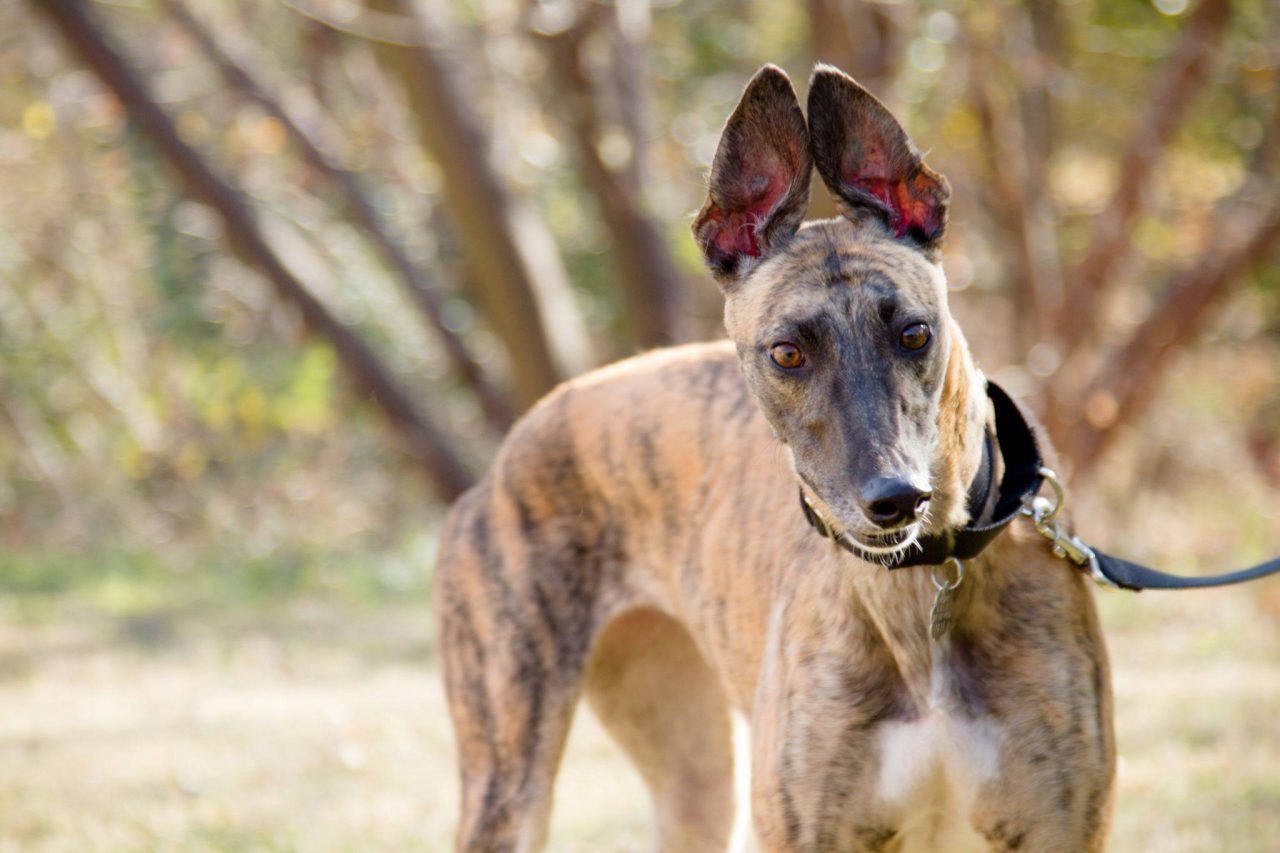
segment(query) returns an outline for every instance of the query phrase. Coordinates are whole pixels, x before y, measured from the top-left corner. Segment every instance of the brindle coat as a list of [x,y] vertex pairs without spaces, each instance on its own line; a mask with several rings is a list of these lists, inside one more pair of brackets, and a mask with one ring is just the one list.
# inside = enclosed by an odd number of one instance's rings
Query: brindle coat
[[[1017,522],[967,568],[950,634],[937,643],[927,635],[934,590],[927,567],[888,572],[837,548],[808,528],[795,501],[798,482],[829,524],[869,548],[892,551],[967,521],[965,494],[980,464],[982,436],[992,417],[978,371],[948,310],[938,254],[950,188],[927,167],[889,112],[842,72],[823,66],[814,71],[807,124],[784,73],[767,66],[752,79],[724,132],[695,234],[725,292],[729,342],[662,349],[586,375],[553,391],[513,429],[484,481],[456,504],[444,530],[437,581],[441,657],[461,758],[463,806],[457,847],[467,850],[532,850],[543,845],[555,774],[576,702],[582,692],[652,789],[661,850],[723,850],[733,821],[731,708],[751,719],[753,824],[762,850],[1101,850],[1110,812],[1114,754],[1108,665],[1092,600],[1080,574],[1055,558],[1027,522]],[[911,483],[929,507],[894,524],[874,523],[866,510],[868,483]],[[842,218],[801,225],[812,162],[845,208]],[[799,348],[804,364],[785,370],[769,358],[779,341]],[[931,341],[920,350],[905,350],[900,328],[927,323]]]

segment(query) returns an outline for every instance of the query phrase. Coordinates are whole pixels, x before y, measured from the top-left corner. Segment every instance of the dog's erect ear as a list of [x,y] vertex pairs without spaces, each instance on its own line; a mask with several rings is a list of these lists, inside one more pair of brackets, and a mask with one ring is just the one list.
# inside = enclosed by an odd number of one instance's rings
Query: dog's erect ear
[[812,75],[808,100],[808,113],[814,162],[825,184],[850,211],[871,210],[881,215],[897,237],[911,237],[927,249],[936,246],[945,232],[950,189],[947,179],[927,166],[904,130],[886,107],[845,73],[831,66],[819,65]]
[[797,231],[807,208],[812,157],[804,117],[788,76],[774,65],[765,65],[753,76],[724,128],[711,167],[707,201],[693,223],[693,233],[714,275],[725,284],[741,276],[749,263],[781,247]]

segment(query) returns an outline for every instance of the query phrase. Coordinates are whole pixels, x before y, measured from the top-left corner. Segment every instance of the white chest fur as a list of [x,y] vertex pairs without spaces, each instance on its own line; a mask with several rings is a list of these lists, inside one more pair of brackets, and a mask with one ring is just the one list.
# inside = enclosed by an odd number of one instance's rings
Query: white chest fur
[[917,721],[887,724],[880,734],[880,769],[876,790],[878,797],[900,815],[899,828],[903,852],[942,850],[955,851],[988,850],[990,846],[972,827],[969,818],[976,793],[982,784],[994,777],[998,769],[999,731],[988,719],[967,719],[944,710],[935,710]]

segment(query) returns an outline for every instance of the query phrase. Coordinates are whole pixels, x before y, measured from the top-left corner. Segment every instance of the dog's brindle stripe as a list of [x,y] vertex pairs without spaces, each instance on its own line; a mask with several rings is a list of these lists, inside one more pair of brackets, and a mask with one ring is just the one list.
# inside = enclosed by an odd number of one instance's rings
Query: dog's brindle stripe
[[[729,830],[725,779],[706,777],[706,767],[728,773],[727,705],[744,712],[751,724],[753,822],[762,851],[1100,850],[1109,816],[1114,759],[1108,667],[1092,602],[1081,576],[1054,559],[1030,526],[1015,524],[969,565],[947,642],[929,642],[928,614],[934,591],[926,569],[886,573],[813,535],[793,503],[796,481],[841,532],[868,534],[857,491],[866,478],[910,471],[933,488],[926,533],[962,524],[990,413],[963,337],[950,318],[935,245],[945,220],[945,186],[925,170],[882,197],[908,200],[895,220],[844,187],[866,158],[826,152],[817,161],[842,172],[822,176],[850,208],[844,217],[795,229],[808,187],[805,148],[783,138],[781,154],[763,156],[773,137],[796,132],[794,94],[764,71],[725,130],[736,156],[716,159],[709,205],[694,225],[724,284],[729,341],[653,352],[571,381],[540,403],[514,428],[481,484],[457,503],[442,534],[436,588],[441,657],[461,761],[464,804],[457,845],[463,850],[533,850],[544,843],[555,773],[576,701],[584,689],[649,783],[664,850],[724,849]],[[834,103],[810,105],[827,126],[850,110],[861,134],[885,133],[889,165],[912,164],[881,113],[828,80],[815,87]],[[809,358],[804,374],[789,375],[769,362],[769,345],[779,339],[796,341]],[[914,320],[930,323],[933,345],[911,358],[895,348],[896,329]],[[766,216],[750,240],[723,231]],[[916,191],[929,194],[921,210],[910,207]],[[765,183],[742,170],[755,163]]]

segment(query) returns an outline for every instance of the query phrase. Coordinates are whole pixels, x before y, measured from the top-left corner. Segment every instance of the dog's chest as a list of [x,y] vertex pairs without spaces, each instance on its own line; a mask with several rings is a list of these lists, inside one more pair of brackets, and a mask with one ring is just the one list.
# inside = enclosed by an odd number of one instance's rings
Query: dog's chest
[[876,797],[898,817],[897,829],[904,853],[917,850],[987,850],[991,846],[971,825],[972,806],[980,788],[997,775],[999,765],[1000,729],[988,718],[973,719],[948,710],[934,709],[923,717],[909,722],[886,723],[878,737],[880,764],[875,784]]

